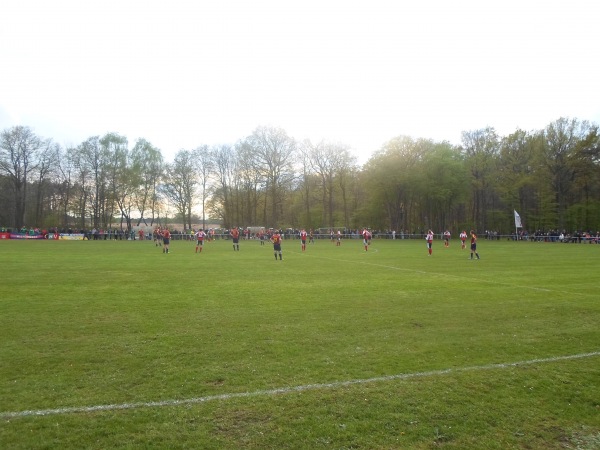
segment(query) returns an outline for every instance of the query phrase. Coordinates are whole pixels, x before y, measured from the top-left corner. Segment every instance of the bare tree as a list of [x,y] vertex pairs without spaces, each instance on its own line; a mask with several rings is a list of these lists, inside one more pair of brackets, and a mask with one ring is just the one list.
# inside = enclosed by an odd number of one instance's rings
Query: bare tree
[[85,218],[85,209],[89,199],[91,211],[91,225],[96,228],[100,227],[102,218],[105,214],[106,197],[108,192],[106,168],[106,155],[102,150],[98,136],[94,136],[89,138],[78,146],[77,150],[79,154],[78,161],[80,184],[82,188],[80,195],[80,214]]
[[30,182],[29,177],[38,169],[40,162],[40,152],[44,145],[44,143],[29,127],[17,126],[10,129],[4,130],[0,135],[0,174],[5,175],[10,179],[13,195],[14,203],[13,226],[18,227],[23,227],[26,223],[26,212],[27,190]]
[[209,207],[217,216],[221,218],[225,227],[232,226],[233,214],[232,191],[234,183],[237,162],[235,148],[229,145],[214,146],[210,151],[210,155],[212,160],[213,174],[215,178],[216,184],[211,201],[208,203]]
[[112,224],[115,216],[115,209],[118,208],[121,214],[121,228],[123,219],[125,219],[127,224],[127,229],[131,230],[131,225],[130,208],[125,207],[125,202],[129,203],[127,196],[131,189],[131,185],[127,176],[129,171],[128,160],[128,143],[126,138],[115,133],[108,133],[100,139],[100,143],[105,165],[104,169],[107,179],[107,194],[105,198],[105,205],[102,223],[105,226]]
[[71,206],[72,197],[74,194],[76,189],[74,183],[77,173],[76,160],[77,162],[77,149],[70,147],[63,151],[59,157],[57,170],[58,174],[57,187],[57,203],[60,208],[60,224],[67,226],[69,222],[69,217]]
[[329,227],[335,226],[334,214],[335,208],[334,196],[336,184],[336,179],[338,184],[342,190],[342,195],[344,207],[344,214],[345,226],[348,219],[346,190],[347,182],[346,175],[354,163],[353,157],[350,155],[348,147],[341,144],[335,144],[324,141],[322,141],[314,146],[308,142],[310,163],[315,174],[316,173],[321,181],[323,208],[323,218],[322,223]]
[[284,196],[286,189],[290,187],[295,175],[293,169],[294,158],[296,157],[296,144],[293,138],[289,137],[283,129],[267,127],[259,127],[246,140],[247,148],[252,152],[254,167],[262,176],[265,181],[267,195],[271,202],[269,211],[265,211],[265,223],[277,227],[282,214]]
[[141,215],[137,224],[139,226],[142,221],[147,225],[145,215],[148,208],[151,213],[151,226],[154,223],[157,206],[158,196],[158,185],[163,173],[163,157],[159,150],[144,139],[138,139],[131,152],[131,159],[132,169],[138,183],[134,190],[134,194],[135,206]]
[[336,172],[336,177],[337,183],[340,189],[342,200],[342,207],[344,223],[344,226],[350,226],[349,196],[352,189],[350,189],[352,181],[356,176],[356,158],[352,155],[347,147],[341,147],[338,154]]
[[196,191],[198,183],[198,179],[194,165],[194,157],[193,152],[186,150],[180,150],[176,155],[173,163],[167,166],[167,176],[166,181],[163,187],[164,194],[172,201],[183,221],[184,226],[184,230],[191,229],[191,213],[193,205],[193,201]]
[[60,151],[60,146],[50,140],[46,140],[40,150],[38,162],[38,167],[36,172],[35,213],[33,221],[36,224],[42,224],[45,216],[44,211],[44,205],[49,204],[45,201],[45,196],[50,187],[50,182],[53,181],[53,177],[56,173],[58,166]]
[[300,152],[301,179],[300,183],[302,202],[305,216],[304,223],[308,225],[312,228],[311,207],[311,201],[312,189],[315,178],[311,163],[311,151],[313,147],[310,140],[305,140],[299,148]]
[[98,170],[92,155],[96,152],[98,138],[94,137],[89,139],[77,147],[69,151],[69,157],[73,162],[75,169],[74,191],[73,206],[74,215],[79,218],[79,228],[86,228],[86,221],[89,214],[90,220],[90,224],[94,226],[98,226],[98,216],[96,212],[100,209],[96,200],[99,196],[99,190],[96,189],[98,185],[97,180],[99,179]]
[[205,210],[211,173],[213,172],[213,159],[211,155],[209,147],[206,144],[195,149],[193,153],[195,164],[196,173],[197,173],[200,186],[200,195],[202,211],[202,228],[206,230],[206,212]]

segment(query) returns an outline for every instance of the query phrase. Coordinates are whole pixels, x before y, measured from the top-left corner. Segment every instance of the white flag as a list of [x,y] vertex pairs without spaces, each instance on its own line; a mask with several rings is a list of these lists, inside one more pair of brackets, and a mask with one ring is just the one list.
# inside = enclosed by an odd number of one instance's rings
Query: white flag
[[517,212],[518,211],[514,210],[514,214],[515,226],[517,228],[522,228],[522,224],[520,216]]

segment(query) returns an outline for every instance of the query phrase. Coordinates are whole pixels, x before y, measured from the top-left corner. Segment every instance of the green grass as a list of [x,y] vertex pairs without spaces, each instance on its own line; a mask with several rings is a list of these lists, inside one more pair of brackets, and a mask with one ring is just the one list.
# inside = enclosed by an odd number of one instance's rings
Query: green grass
[[[366,253],[359,240],[345,240],[340,248],[321,240],[301,254],[299,241],[283,241],[284,261],[274,261],[271,245],[242,241],[236,253],[228,240],[207,243],[202,254],[194,254],[194,243],[174,241],[167,256],[150,242],[102,241],[0,241],[0,448],[244,448],[248,449],[519,448],[600,448],[600,295],[598,291],[599,245],[479,241],[480,261],[471,261],[455,240],[447,250],[436,240],[433,256],[428,258],[424,241],[375,241]],[[115,405],[99,411],[84,408]]]

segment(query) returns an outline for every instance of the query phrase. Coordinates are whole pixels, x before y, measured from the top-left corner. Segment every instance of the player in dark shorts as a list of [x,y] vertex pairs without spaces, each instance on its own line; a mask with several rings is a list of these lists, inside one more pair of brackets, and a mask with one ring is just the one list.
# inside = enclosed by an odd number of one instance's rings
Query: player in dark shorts
[[233,241],[233,247],[234,251],[239,251],[239,230],[238,228],[234,228],[231,230],[231,234]]
[[165,229],[162,234],[163,238],[163,253],[169,254],[169,246],[170,242],[171,234],[168,229]]
[[279,260],[282,260],[281,239],[281,235],[278,233],[280,232],[275,232],[271,238],[270,240],[273,243],[274,255],[276,261],[279,254]]
[[199,231],[195,233],[195,235],[197,242],[195,252],[198,253],[198,250],[201,254],[203,247],[203,242],[206,236],[206,234],[203,230],[199,230]]
[[474,231],[472,230],[470,231],[471,237],[471,250],[470,257],[471,261],[473,258],[474,253],[478,261],[480,258],[479,254],[477,252],[477,237]]

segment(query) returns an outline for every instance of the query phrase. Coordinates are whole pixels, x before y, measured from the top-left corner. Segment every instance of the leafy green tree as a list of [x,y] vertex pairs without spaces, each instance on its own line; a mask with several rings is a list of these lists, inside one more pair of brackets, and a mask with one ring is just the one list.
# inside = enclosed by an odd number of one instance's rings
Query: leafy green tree
[[487,210],[494,208],[493,202],[495,193],[494,188],[495,175],[497,168],[498,157],[500,149],[500,140],[494,128],[489,127],[472,131],[466,131],[462,133],[462,150],[465,156],[465,160],[470,172],[471,178],[472,195],[470,207],[471,215],[471,222],[477,229],[484,230],[488,230],[488,223]]
[[501,139],[499,159],[497,169],[497,192],[504,206],[504,214],[506,218],[502,225],[503,229],[510,230],[513,225],[513,210],[517,210],[524,215],[535,210],[535,202],[536,190],[534,174],[536,169],[534,160],[536,144],[536,137],[522,130],[516,130],[515,132]]
[[578,141],[570,157],[570,165],[573,171],[573,183],[568,201],[567,216],[567,224],[570,229],[597,231],[600,226],[600,138],[597,125],[592,125],[584,137]]
[[317,228],[320,222],[316,221],[314,223],[311,214],[313,203],[313,198],[317,189],[317,180],[312,168],[311,157],[312,144],[309,140],[305,140],[299,147],[299,163],[300,179],[297,191],[299,195],[302,208],[302,213],[298,215],[301,217],[300,222],[302,227],[309,229],[313,228]]
[[468,180],[468,174],[461,154],[445,141],[441,143],[431,143],[431,149],[423,155],[422,167],[423,179],[421,185],[423,197],[422,205],[429,219],[427,226],[440,232],[446,229],[458,229],[459,224],[458,209],[460,205],[467,197],[469,189]]
[[363,201],[362,212],[358,212],[359,221],[363,223],[360,227],[365,226],[374,226],[396,230],[413,230],[422,227],[422,215],[417,201],[420,196],[420,181],[423,177],[420,173],[425,150],[428,145],[421,141],[416,141],[409,137],[399,136],[386,143],[368,162],[364,171],[364,184],[368,193],[368,200]]
[[543,138],[540,155],[540,165],[547,170],[550,177],[551,188],[554,193],[554,202],[556,209],[545,223],[555,223],[561,228],[565,228],[565,215],[569,193],[573,186],[574,170],[573,166],[570,162],[570,158],[574,153],[579,141],[583,139],[589,131],[589,124],[575,119],[560,118],[546,127],[542,134]]
[[336,170],[336,182],[339,188],[340,192],[342,208],[343,225],[347,226],[351,225],[350,217],[351,217],[353,211],[351,205],[353,204],[351,196],[353,192],[353,182],[356,178],[356,173],[357,169],[356,164],[356,158],[350,154],[348,148],[343,148],[338,155],[338,164]]

